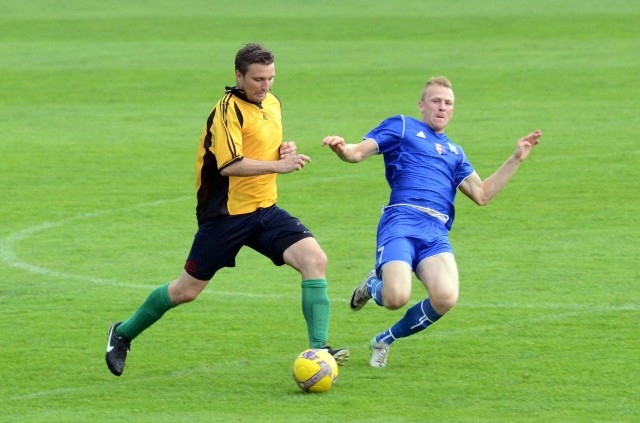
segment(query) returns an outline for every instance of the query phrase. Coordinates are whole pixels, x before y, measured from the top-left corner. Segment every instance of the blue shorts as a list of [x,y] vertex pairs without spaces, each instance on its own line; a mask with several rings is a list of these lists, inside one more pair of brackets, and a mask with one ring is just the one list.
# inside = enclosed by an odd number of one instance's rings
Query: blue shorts
[[379,276],[381,267],[388,262],[397,261],[406,262],[414,272],[421,261],[429,257],[445,252],[454,253],[448,238],[449,231],[442,222],[424,212],[408,206],[397,206],[385,209],[378,225],[376,263],[376,272]]
[[261,208],[251,213],[239,215],[220,215],[199,225],[187,260],[184,269],[192,276],[200,280],[210,280],[218,270],[224,267],[234,267],[237,254],[243,246],[247,246],[271,259],[274,264],[280,266],[284,264],[283,253],[290,246],[302,239],[313,236],[306,226],[286,211],[274,205],[267,208]]

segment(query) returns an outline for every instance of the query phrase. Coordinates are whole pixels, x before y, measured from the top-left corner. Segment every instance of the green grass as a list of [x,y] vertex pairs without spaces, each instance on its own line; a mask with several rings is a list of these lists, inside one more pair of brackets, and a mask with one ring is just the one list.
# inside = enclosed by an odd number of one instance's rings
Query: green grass
[[[347,422],[634,422],[640,420],[640,344],[638,144],[640,81],[640,5],[632,1],[421,1],[233,2],[201,1],[79,2],[2,2],[0,18],[0,304],[0,420],[34,422],[140,421],[293,422],[336,419]],[[280,177],[280,204],[302,219],[312,230],[330,257],[328,275],[333,308],[330,342],[351,347],[352,359],[341,371],[336,387],[324,395],[305,395],[291,381],[290,367],[296,354],[306,348],[306,331],[300,310],[298,274],[291,269],[276,267],[250,250],[240,253],[237,268],[223,270],[195,303],[173,310],[134,342],[124,376],[114,379],[103,362],[107,325],[130,314],[154,287],[178,275],[195,232],[193,168],[196,144],[205,119],[224,86],[233,82],[233,55],[245,41],[263,41],[277,53],[276,94],[283,100],[285,135],[314,160],[304,171]],[[427,77],[442,74],[452,79],[457,96],[456,113],[447,134],[462,145],[481,176],[488,177],[512,151],[516,138],[539,127],[544,139],[504,192],[487,208],[478,208],[461,195],[451,238],[460,267],[462,288],[459,306],[428,331],[394,344],[386,370],[369,368],[368,340],[402,315],[371,306],[354,315],[346,304],[352,288],[372,266],[377,218],[388,193],[379,158],[357,165],[344,164],[319,146],[323,135],[340,134],[354,141],[388,115],[402,113],[416,116],[418,95]],[[412,301],[419,301],[426,294],[416,282]]]

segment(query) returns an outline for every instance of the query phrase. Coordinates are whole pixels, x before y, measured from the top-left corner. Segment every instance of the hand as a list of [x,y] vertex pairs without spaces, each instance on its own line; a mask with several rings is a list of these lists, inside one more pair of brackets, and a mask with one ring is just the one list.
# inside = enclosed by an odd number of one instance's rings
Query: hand
[[328,145],[334,153],[342,160],[349,163],[358,163],[377,153],[378,151],[378,146],[374,139],[365,139],[356,144],[346,144],[344,138],[337,136],[326,136],[322,142],[322,146]]
[[341,156],[341,152],[342,154],[346,148],[346,144],[344,138],[337,136],[326,136],[322,142],[322,146],[329,146],[333,152]]
[[514,158],[520,162],[525,160],[528,156],[532,150],[539,142],[539,140],[542,134],[540,130],[536,130],[518,140],[514,154]]
[[297,146],[294,141],[289,141],[287,142],[283,142],[280,146],[279,151],[280,157],[281,159],[287,156],[287,155],[291,155],[296,154],[297,150]]
[[277,169],[277,173],[288,173],[302,169],[305,165],[311,161],[310,157],[302,154],[288,154],[282,158],[276,163]]

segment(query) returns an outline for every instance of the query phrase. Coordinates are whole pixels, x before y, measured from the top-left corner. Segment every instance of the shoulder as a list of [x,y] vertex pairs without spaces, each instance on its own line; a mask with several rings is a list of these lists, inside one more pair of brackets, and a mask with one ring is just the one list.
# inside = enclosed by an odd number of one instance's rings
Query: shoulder
[[411,119],[410,118],[404,115],[400,114],[392,116],[390,116],[383,120],[383,122],[397,122],[402,123],[407,121],[407,119]]
[[381,123],[391,126],[395,126],[400,128],[404,128],[423,127],[424,123],[413,117],[401,114],[399,114],[387,118]]
[[266,96],[265,101],[275,102],[280,103],[281,101],[279,97],[274,94],[270,91],[269,91]]
[[270,92],[268,92],[266,96],[264,101],[262,102],[263,106],[276,107],[281,107],[281,102],[279,97]]
[[226,91],[219,99],[216,103],[216,108],[220,108],[221,106],[230,105],[228,104],[235,101],[233,93],[230,91]]
[[402,132],[402,128],[406,127],[406,116],[402,115],[393,115],[395,116],[388,117],[384,119],[378,124],[377,129],[386,129],[388,130],[393,128],[398,131]]

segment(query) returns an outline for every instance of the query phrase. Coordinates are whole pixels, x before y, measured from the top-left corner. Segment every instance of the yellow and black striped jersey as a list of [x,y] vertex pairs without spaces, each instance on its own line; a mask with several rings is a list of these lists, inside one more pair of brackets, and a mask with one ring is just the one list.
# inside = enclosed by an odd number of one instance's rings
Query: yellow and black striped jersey
[[196,158],[197,222],[222,214],[238,215],[253,212],[258,208],[271,206],[277,201],[276,173],[243,177],[235,176],[225,177],[220,174],[221,169],[245,157],[256,160],[279,160],[279,148],[282,142],[281,104],[278,98],[269,92],[263,102],[259,104],[249,101],[242,91],[227,87],[225,94],[218,102],[208,118],[201,137]]

